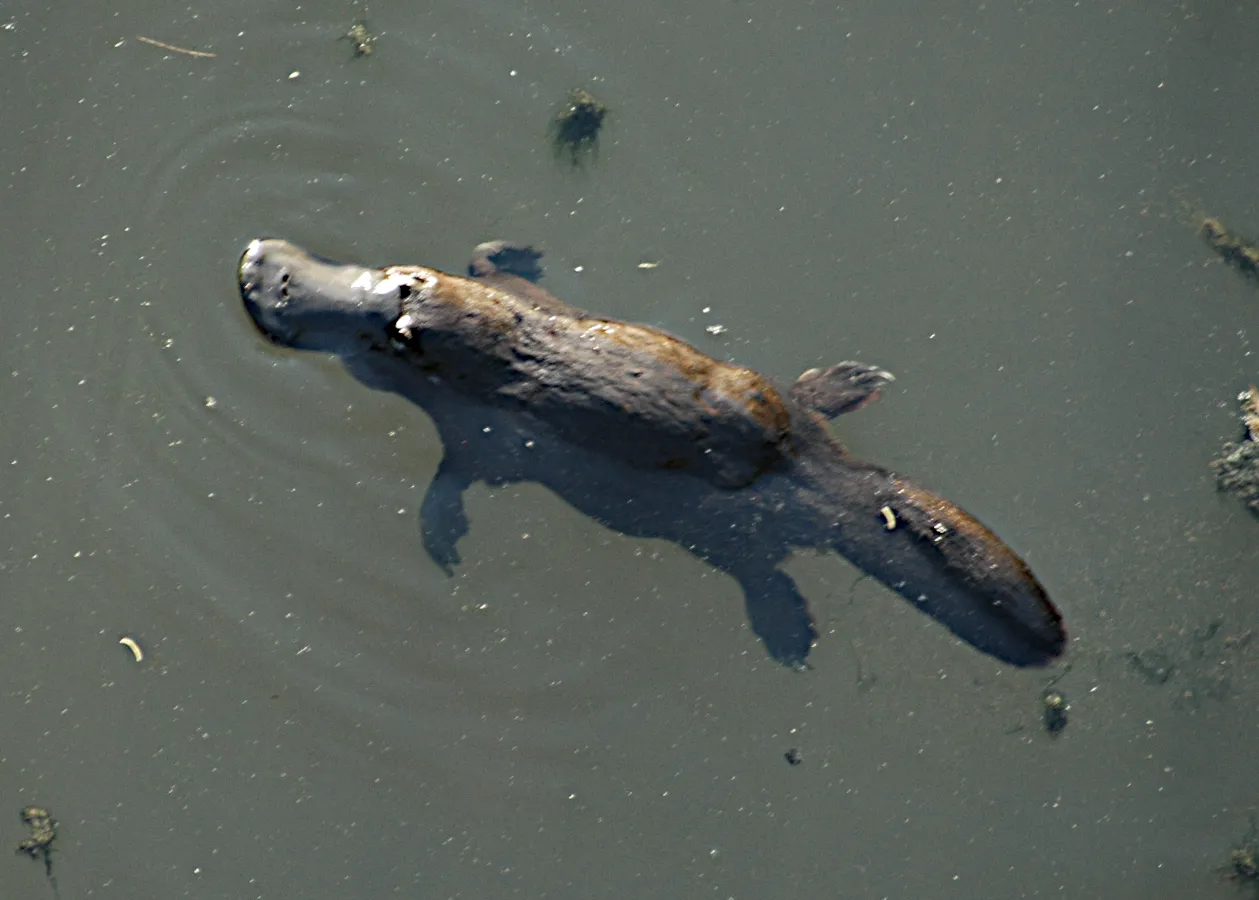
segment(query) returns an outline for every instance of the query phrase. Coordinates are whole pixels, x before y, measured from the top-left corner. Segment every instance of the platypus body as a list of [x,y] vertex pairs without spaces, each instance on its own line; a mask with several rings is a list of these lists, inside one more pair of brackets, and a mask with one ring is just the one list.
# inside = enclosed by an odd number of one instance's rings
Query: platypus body
[[671,540],[740,582],[752,627],[775,660],[802,665],[817,634],[804,599],[779,565],[797,548],[833,549],[979,650],[1017,666],[1046,665],[1062,653],[1066,641],[1061,616],[1025,563],[984,525],[954,504],[885,469],[854,459],[828,432],[827,419],[865,404],[891,376],[874,367],[852,362],[808,371],[786,392],[755,371],[722,362],[657,329],[586,314],[561,302],[537,285],[540,253],[500,241],[478,246],[466,278],[423,266],[362,267],[328,261],[283,240],[250,242],[238,267],[241,296],[257,327],[277,345],[336,354],[364,385],[401,394],[428,412],[441,435],[445,454],[421,505],[421,529],[426,552],[449,574],[458,563],[457,541],[468,531],[462,494],[473,483],[539,482],[600,523],[627,535]]

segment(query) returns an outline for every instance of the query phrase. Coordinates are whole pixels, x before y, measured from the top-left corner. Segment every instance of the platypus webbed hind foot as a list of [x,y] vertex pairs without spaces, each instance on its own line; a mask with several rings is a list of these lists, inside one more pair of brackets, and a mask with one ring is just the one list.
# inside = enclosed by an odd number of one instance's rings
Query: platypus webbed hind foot
[[880,368],[853,361],[844,361],[823,369],[811,369],[802,374],[790,389],[791,396],[797,402],[830,418],[858,409],[877,399],[881,388],[895,379],[892,374]]

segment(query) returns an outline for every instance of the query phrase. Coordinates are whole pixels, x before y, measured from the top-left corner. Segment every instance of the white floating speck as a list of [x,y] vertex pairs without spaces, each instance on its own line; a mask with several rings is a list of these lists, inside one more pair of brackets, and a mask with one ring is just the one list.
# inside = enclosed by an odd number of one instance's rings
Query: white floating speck
[[128,636],[124,636],[119,639],[119,643],[130,650],[136,662],[142,662],[144,658],[144,654],[142,648],[136,640]]

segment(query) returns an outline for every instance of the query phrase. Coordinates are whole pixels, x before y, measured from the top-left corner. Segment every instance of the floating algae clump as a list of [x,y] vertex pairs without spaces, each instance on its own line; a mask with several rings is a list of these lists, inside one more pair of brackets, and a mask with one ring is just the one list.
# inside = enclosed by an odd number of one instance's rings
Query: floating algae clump
[[1241,418],[1245,429],[1242,439],[1237,443],[1225,443],[1223,456],[1211,462],[1211,467],[1216,472],[1217,489],[1234,495],[1243,501],[1252,513],[1259,517],[1259,389],[1252,385],[1238,397],[1242,409]]
[[554,150],[557,156],[567,159],[575,167],[580,165],[586,156],[597,153],[599,133],[609,109],[586,90],[579,88],[572,90],[563,107],[551,122],[550,131]]
[[1259,248],[1256,244],[1228,231],[1219,219],[1209,217],[1202,219],[1199,231],[1218,256],[1249,278],[1259,280]]

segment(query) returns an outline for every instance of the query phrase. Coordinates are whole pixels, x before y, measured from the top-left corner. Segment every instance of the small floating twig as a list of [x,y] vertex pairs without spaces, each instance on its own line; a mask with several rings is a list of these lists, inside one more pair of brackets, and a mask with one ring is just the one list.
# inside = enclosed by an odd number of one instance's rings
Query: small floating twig
[[140,42],[155,47],[169,51],[199,58],[217,58],[217,54],[210,52],[198,51],[177,46],[152,39],[144,36],[136,35],[135,39]]
[[137,640],[129,636],[124,636],[119,639],[118,643],[128,648],[133,655],[136,662],[142,662],[144,658],[143,650]]

